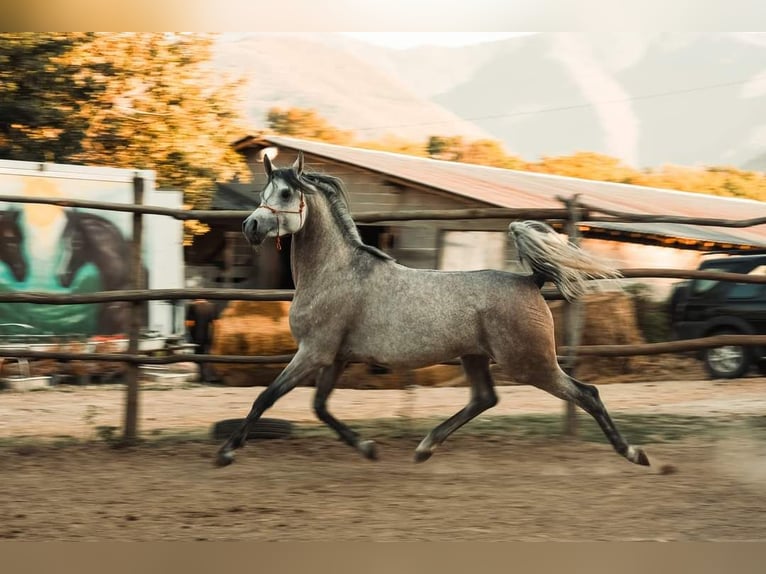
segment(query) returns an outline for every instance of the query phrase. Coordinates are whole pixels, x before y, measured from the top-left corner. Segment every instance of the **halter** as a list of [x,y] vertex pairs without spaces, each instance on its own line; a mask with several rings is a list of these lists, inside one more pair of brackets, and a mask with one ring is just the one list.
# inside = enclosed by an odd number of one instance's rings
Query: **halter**
[[279,214],[298,214],[300,218],[300,224],[303,225],[302,215],[305,206],[304,195],[303,191],[301,189],[300,196],[299,210],[279,210],[268,205],[264,205],[260,206],[270,211],[276,215],[277,228],[276,245],[277,250],[281,252],[281,247]]

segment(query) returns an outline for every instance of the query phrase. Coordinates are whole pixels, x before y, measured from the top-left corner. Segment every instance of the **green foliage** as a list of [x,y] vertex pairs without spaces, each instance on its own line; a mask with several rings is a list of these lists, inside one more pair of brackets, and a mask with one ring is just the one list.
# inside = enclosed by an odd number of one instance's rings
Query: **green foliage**
[[68,54],[91,41],[93,36],[89,34],[76,34],[54,33],[48,34],[6,33],[0,35],[0,157],[17,160],[48,161],[64,161],[82,151],[82,142],[88,126],[87,116],[81,113],[81,105],[104,91],[104,85],[79,75],[77,64],[65,58]]
[[662,301],[655,301],[651,296],[651,290],[646,284],[638,283],[627,284],[625,290],[633,297],[637,323],[647,343],[667,341],[671,338],[671,322],[667,303]]

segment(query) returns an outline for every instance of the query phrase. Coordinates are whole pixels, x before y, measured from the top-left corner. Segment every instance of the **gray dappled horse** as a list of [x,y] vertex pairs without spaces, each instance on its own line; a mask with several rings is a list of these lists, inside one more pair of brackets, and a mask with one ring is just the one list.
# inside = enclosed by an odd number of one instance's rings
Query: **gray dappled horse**
[[337,432],[341,439],[370,459],[376,459],[375,443],[364,439],[329,413],[325,402],[348,362],[361,362],[394,368],[413,369],[459,357],[472,391],[467,406],[434,428],[415,449],[415,461],[425,461],[450,434],[497,402],[489,367],[492,359],[517,383],[533,385],[580,406],[595,419],[616,451],[635,464],[650,464],[642,449],[629,445],[619,433],[599,398],[596,388],[569,377],[557,364],[552,315],[539,289],[546,280],[552,280],[568,300],[584,293],[586,278],[619,276],[618,272],[569,243],[545,224],[532,221],[513,222],[509,228],[517,243],[519,258],[532,269],[527,275],[491,270],[455,272],[405,268],[376,248],[363,244],[349,212],[345,188],[338,178],[304,171],[302,153],[291,168],[275,169],[267,156],[263,158],[268,181],[261,195],[261,203],[243,223],[243,233],[251,244],[259,245],[268,237],[293,234],[291,258],[295,292],[289,315],[292,333],[299,346],[295,356],[278,377],[257,397],[245,421],[220,448],[216,461],[221,466],[233,462],[234,450],[244,445],[250,427],[277,399],[301,383],[316,381],[314,408],[318,417]]

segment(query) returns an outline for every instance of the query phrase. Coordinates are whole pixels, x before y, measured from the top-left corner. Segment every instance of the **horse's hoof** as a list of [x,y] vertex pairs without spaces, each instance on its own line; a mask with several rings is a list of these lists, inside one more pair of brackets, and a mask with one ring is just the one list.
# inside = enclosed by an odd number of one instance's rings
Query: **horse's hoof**
[[650,466],[650,462],[647,456],[643,450],[641,449],[637,449],[637,459],[635,462],[640,465],[646,466]]
[[216,466],[221,467],[227,466],[231,464],[234,460],[234,453],[231,451],[222,451],[218,453],[215,462]]
[[377,460],[377,450],[374,441],[369,440],[359,442],[357,447],[363,456],[369,460]]
[[429,459],[432,455],[432,451],[428,450],[416,450],[415,453],[414,460],[417,464],[425,461]]

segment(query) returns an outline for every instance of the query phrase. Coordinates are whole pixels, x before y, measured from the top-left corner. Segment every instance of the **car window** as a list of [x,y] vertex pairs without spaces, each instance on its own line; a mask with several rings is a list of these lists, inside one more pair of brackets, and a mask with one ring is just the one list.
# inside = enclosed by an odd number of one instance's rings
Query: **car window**
[[[692,281],[691,286],[691,292],[696,295],[704,293],[710,290],[717,285],[720,281],[705,279],[697,279]],[[729,270],[724,267],[708,267],[704,269],[704,271],[717,272],[725,272]]]
[[[735,283],[729,291],[729,298],[736,299],[751,299],[766,296],[766,284],[744,283]],[[766,265],[761,265],[751,270],[747,275],[766,275]]]

